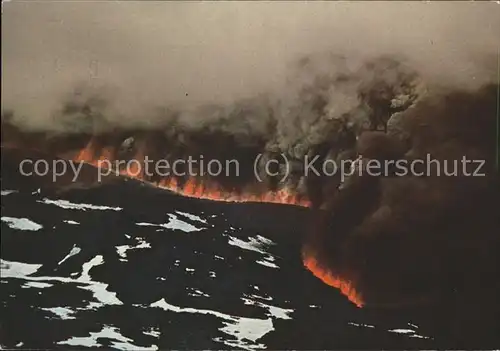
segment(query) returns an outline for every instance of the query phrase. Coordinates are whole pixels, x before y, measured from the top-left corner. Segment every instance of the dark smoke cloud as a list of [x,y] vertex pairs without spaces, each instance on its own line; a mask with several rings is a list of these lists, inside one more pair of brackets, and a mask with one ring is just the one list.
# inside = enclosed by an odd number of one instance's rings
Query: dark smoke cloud
[[[280,101],[297,93],[297,85],[311,81],[317,73],[331,72],[333,64],[329,59],[320,60],[307,58],[311,53],[330,52],[346,57],[347,71],[357,71],[367,60],[384,55],[403,55],[426,81],[476,87],[491,79],[490,69],[496,70],[496,59],[491,67],[484,63],[496,57],[500,27],[497,4],[493,3],[299,3],[163,3],[51,3],[14,1],[3,5],[2,44],[2,109],[16,110],[16,120],[31,128],[74,129],[74,123],[62,123],[68,113],[67,105],[87,101],[112,124],[124,125],[160,122],[165,116],[156,112],[156,108],[178,106],[182,111],[200,103],[224,103],[261,94],[270,94]],[[355,103],[358,80],[354,80],[346,91],[323,91],[329,110],[350,110]],[[187,112],[180,115],[179,121],[191,125],[219,116]],[[284,131],[287,136],[298,138],[303,131]],[[293,67],[298,60],[305,68],[297,70]],[[283,125],[294,125],[284,119]]]
[[[291,173],[286,184],[279,185],[300,194],[312,197],[315,203],[321,202],[321,179],[315,179],[311,182],[304,178],[305,157],[320,156],[318,164],[329,158],[335,160],[351,155],[355,149],[356,139],[364,130],[384,129],[390,116],[411,106],[425,90],[416,71],[397,58],[384,56],[365,61],[356,62],[341,56],[330,54],[304,56],[297,64],[296,75],[293,81],[289,81],[288,95],[280,98],[262,94],[251,98],[241,99],[229,104],[207,104],[186,109],[170,108],[157,108],[150,119],[133,124],[117,123],[109,119],[108,100],[102,95],[86,95],[84,90],[71,91],[71,98],[62,105],[62,114],[54,121],[66,132],[61,134],[61,129],[55,131],[39,132],[39,138],[50,138],[45,143],[50,150],[60,155],[72,148],[81,149],[89,142],[90,135],[99,135],[99,146],[96,151],[96,158],[100,148],[133,149],[128,154],[129,158],[141,153],[157,158],[175,159],[202,155],[210,159],[228,160],[237,159],[243,167],[242,176],[237,179],[240,188],[256,181],[253,172],[253,162],[259,154],[263,154],[259,168],[269,187],[277,187],[276,180],[284,177],[286,172],[281,155],[285,155],[291,165]],[[265,172],[264,163],[271,159],[281,160],[280,175],[270,178]],[[11,131],[4,133],[4,140],[14,139],[20,134]],[[16,111],[8,118],[10,124],[15,123]],[[10,116],[4,113],[4,121]]]
[[[392,134],[365,132],[358,140],[357,147],[366,162],[370,159],[387,160],[394,159],[425,160],[428,153],[441,162],[440,166],[432,166],[433,175],[424,176],[386,177],[352,176],[342,188],[332,187],[326,197],[306,249],[318,259],[322,266],[347,279],[351,279],[362,294],[368,306],[383,307],[419,306],[433,315],[434,332],[446,341],[447,347],[477,347],[490,344],[500,322],[490,306],[497,304],[495,296],[499,293],[498,276],[499,223],[498,209],[500,202],[500,179],[495,165],[498,147],[496,117],[500,85],[491,83],[476,91],[453,90],[426,97],[404,112],[398,114],[398,130]],[[460,161],[464,155],[470,160],[484,160],[485,164],[481,171],[485,176],[443,176],[446,167],[453,172],[453,161]],[[473,172],[478,165],[468,165],[467,172]]]
[[[380,129],[399,136],[403,144],[408,143],[408,135],[399,121],[403,112],[427,96],[456,89],[473,91],[497,78],[495,58],[499,45],[500,22],[496,3],[292,3],[285,6],[279,3],[39,3],[11,2],[3,7],[3,31],[2,122],[38,133],[36,139],[50,138],[49,149],[65,152],[69,149],[83,147],[91,134],[101,134],[101,147],[142,148],[158,157],[172,158],[212,151],[211,157],[236,158],[243,163],[252,161],[258,153],[264,153],[263,162],[285,153],[292,165],[292,173],[285,186],[307,194],[320,206],[324,199],[325,179],[303,179],[301,164],[306,155],[339,161],[356,155],[356,139],[366,130]],[[2,133],[3,141],[21,136],[14,131]]]

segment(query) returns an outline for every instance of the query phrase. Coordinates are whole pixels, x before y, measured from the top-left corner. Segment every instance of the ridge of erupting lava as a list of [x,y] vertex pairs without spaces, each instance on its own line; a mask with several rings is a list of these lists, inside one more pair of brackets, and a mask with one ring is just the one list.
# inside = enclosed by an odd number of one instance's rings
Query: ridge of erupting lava
[[[274,191],[268,191],[262,194],[256,194],[249,192],[230,191],[223,189],[214,182],[203,180],[199,180],[191,176],[181,183],[176,177],[165,177],[159,180],[147,179],[147,175],[142,172],[142,166],[138,166],[138,162],[134,162],[131,166],[124,169],[113,170],[123,176],[141,181],[160,188],[168,190],[183,196],[215,201],[232,202],[260,202],[292,205],[304,207],[310,207],[310,201],[293,194],[291,190],[285,188]],[[115,150],[111,147],[106,147],[99,149],[96,145],[94,138],[91,138],[85,147],[77,152],[76,156],[71,159],[76,162],[83,162],[97,167],[107,168],[100,162],[105,161],[114,162]],[[144,153],[140,148],[131,159],[144,163]]]
[[[282,189],[275,191],[269,191],[259,195],[253,194],[249,192],[234,192],[223,190],[216,184],[198,180],[193,177],[189,178],[181,185],[177,178],[173,177],[164,178],[158,181],[148,180],[140,169],[130,168],[118,170],[119,174],[131,178],[136,179],[173,192],[183,196],[216,201],[235,202],[260,202],[293,205],[306,207],[310,207],[310,202],[292,194],[288,189]],[[309,254],[303,254],[303,260],[304,266],[323,282],[328,285],[337,289],[358,307],[362,307],[364,303],[359,292],[354,287],[352,283],[332,274],[327,270],[322,268],[314,256]],[[94,138],[91,138],[87,145],[82,149],[78,151],[73,160],[79,162],[84,162],[92,165],[96,167],[102,167],[99,161],[113,161],[114,150],[110,147],[105,147],[98,150]],[[132,159],[139,160],[144,158],[144,153],[140,148]]]
[[187,197],[191,197],[216,201],[233,202],[260,202],[291,205],[306,207],[310,206],[309,201],[300,199],[296,196],[291,194],[289,190],[283,189],[273,192],[267,192],[262,195],[258,195],[247,193],[228,192],[220,190],[220,188],[215,185],[207,184],[198,181],[194,178],[190,176],[183,186],[179,186],[178,182],[175,177],[151,183],[157,186]]
[[[311,202],[298,195],[294,195],[292,190],[286,188],[260,193],[253,193],[249,191],[229,191],[223,188],[215,181],[192,177],[187,178],[165,177],[158,179],[153,179],[142,172],[141,165],[137,162],[133,162],[129,167],[113,169],[104,166],[111,165],[118,159],[119,150],[116,146],[102,146],[94,135],[85,144],[81,149],[70,151],[62,151],[56,152],[59,157],[76,162],[82,162],[98,168],[107,168],[113,174],[137,180],[150,185],[173,192],[182,196],[215,201],[230,202],[253,202],[282,204],[306,207],[311,207]],[[359,292],[355,290],[351,283],[322,269],[313,255],[304,256],[303,259],[304,267],[309,270],[318,278],[328,285],[337,289],[358,307],[363,307],[363,301]],[[144,148],[138,148],[132,157],[126,159],[140,161],[145,155]],[[19,143],[12,143],[13,148],[23,148]]]
[[335,288],[339,289],[341,293],[347,297],[350,301],[360,308],[364,306],[364,300],[363,300],[360,292],[356,290],[352,282],[344,279],[337,275],[335,275],[327,269],[321,267],[317,260],[314,256],[309,253],[303,253],[303,261],[304,265],[308,270],[312,272],[314,276],[318,278],[324,283]]

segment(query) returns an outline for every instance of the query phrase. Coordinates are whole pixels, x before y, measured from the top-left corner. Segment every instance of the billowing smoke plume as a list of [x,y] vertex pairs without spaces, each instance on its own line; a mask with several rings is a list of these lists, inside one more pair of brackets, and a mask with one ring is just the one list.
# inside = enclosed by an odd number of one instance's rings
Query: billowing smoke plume
[[[404,56],[427,82],[474,88],[492,79],[491,72],[496,72],[497,34],[500,29],[497,3],[466,3],[456,4],[434,3],[296,3],[284,5],[277,3],[210,3],[196,4],[168,3],[164,4],[144,3],[18,3],[14,1],[3,5],[2,44],[2,110],[15,110],[15,120],[29,128],[63,130],[87,127],[66,120],[78,114],[74,106],[87,105],[87,112],[104,115],[103,119],[113,125],[159,124],[166,117],[156,109],[192,109],[194,105],[210,103],[230,105],[233,101],[262,94],[281,100],[293,99],[302,83],[311,83],[317,74],[336,75],[332,70],[358,71],[365,62],[382,55]],[[330,118],[357,103],[352,94],[360,80],[353,80],[346,91],[328,91],[328,82],[317,82],[327,90],[322,92]],[[218,115],[183,113],[179,121],[190,126]],[[345,63],[333,66],[330,59],[310,59],[311,54],[320,52],[345,57]],[[287,125],[286,137],[297,137],[303,130],[289,131],[294,122],[284,120],[282,124]],[[303,69],[294,67],[299,60]]]
[[[495,78],[499,23],[495,4],[467,4],[393,3],[389,4],[297,3],[285,7],[277,3],[184,4],[122,3],[70,3],[46,4],[13,2],[3,7],[3,35],[2,118],[25,130],[67,134],[118,134],[101,142],[101,147],[123,143],[142,149],[147,138],[149,148],[167,148],[169,153],[155,151],[157,157],[178,157],[188,154],[207,153],[207,139],[214,150],[210,157],[238,159],[242,164],[251,163],[257,154],[264,153],[263,163],[284,153],[291,161],[292,173],[286,185],[321,201],[321,190],[308,189],[300,164],[305,155],[320,155],[320,160],[350,158],[357,137],[365,129],[383,129],[390,114],[407,108],[430,87],[458,86],[462,89],[474,89]],[[81,149],[88,139],[71,137],[69,146]]]
[[[158,108],[139,123],[127,124],[115,123],[107,110],[108,102],[103,96],[86,95],[87,91],[76,90],[60,109],[61,113],[53,120],[57,129],[33,130],[29,140],[15,141],[24,134],[16,125],[16,111],[4,114],[4,144],[10,140],[15,144],[31,145],[35,148],[45,147],[50,153],[65,156],[69,151],[90,147],[86,161],[98,159],[105,154],[113,159],[127,159],[145,157],[172,161],[190,156],[210,160],[237,160],[242,169],[236,176],[217,178],[217,183],[224,183],[226,191],[232,188],[254,188],[257,178],[264,181],[264,191],[284,189],[309,198],[317,205],[322,201],[322,180],[313,176],[307,180],[306,160],[317,158],[317,165],[329,160],[340,162],[342,158],[354,156],[356,139],[365,130],[385,130],[390,116],[413,105],[426,90],[417,72],[398,58],[385,56],[359,61],[332,54],[303,56],[297,63],[295,80],[291,80],[284,96],[264,95],[238,100],[230,104],[212,104],[183,109],[173,107]],[[265,165],[270,160],[278,160],[281,165],[271,172]],[[259,161],[257,177],[253,170],[255,160]]]
[[[498,251],[500,247],[498,207],[500,203],[500,180],[496,166],[499,146],[497,136],[497,106],[500,88],[499,84],[490,84],[474,92],[454,90],[428,96],[404,112],[394,114],[391,119],[398,128],[389,128],[388,133],[372,132],[363,133],[358,140],[357,149],[362,158],[358,166],[362,171],[352,176],[340,187],[336,184],[330,187],[304,250],[305,261],[320,278],[327,272],[331,276],[341,277],[352,285],[356,294],[346,294],[354,300],[371,306],[386,307],[418,306],[433,315],[433,332],[441,335],[448,345],[467,347],[489,346],[499,322],[491,306],[496,305],[495,296],[499,293],[498,276]],[[412,175],[398,176],[395,168],[390,169],[389,174],[383,177],[370,176],[366,169],[369,160],[392,160],[423,161]],[[461,161],[465,158],[470,162],[464,165]]]

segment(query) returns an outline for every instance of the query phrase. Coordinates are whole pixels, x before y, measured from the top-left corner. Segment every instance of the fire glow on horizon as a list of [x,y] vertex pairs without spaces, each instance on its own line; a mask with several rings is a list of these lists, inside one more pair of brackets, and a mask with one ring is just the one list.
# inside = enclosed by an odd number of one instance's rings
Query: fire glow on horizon
[[341,293],[347,297],[350,301],[360,308],[364,306],[364,302],[362,298],[360,293],[354,287],[352,282],[344,280],[340,277],[333,274],[326,269],[321,267],[318,262],[313,255],[309,254],[303,254],[303,260],[304,266],[314,274],[318,278],[326,284],[335,288],[339,289]]
[[[273,192],[269,191],[262,194],[254,194],[250,192],[240,192],[223,190],[215,184],[196,179],[195,177],[190,177],[181,185],[179,181],[174,177],[166,177],[158,181],[151,181],[146,179],[136,163],[124,170],[118,172],[123,176],[139,180],[184,196],[216,201],[233,202],[259,202],[281,204],[294,205],[304,207],[309,207],[311,203],[307,200],[295,195],[288,189],[282,189]],[[85,148],[81,149],[72,160],[74,161],[87,163],[96,167],[102,167],[101,161],[113,161],[113,149],[109,147],[102,148],[98,150],[95,146],[93,139],[91,139]],[[138,151],[132,159],[139,160],[144,159],[143,152]]]
[[[305,207],[309,207],[311,203],[307,200],[301,199],[290,192],[284,189],[274,192],[268,192],[260,195],[249,193],[230,192],[224,191],[214,185],[208,185],[195,179],[194,177],[190,178],[181,186],[175,177],[165,178],[159,181],[150,181],[146,180],[139,169],[132,167],[124,171],[120,171],[120,175],[139,180],[150,184],[173,192],[183,196],[216,201],[233,202],[254,202],[271,203],[293,205]],[[364,303],[359,292],[356,290],[351,282],[333,274],[319,265],[314,255],[308,254],[303,254],[303,260],[304,266],[316,277],[326,284],[337,289],[358,307],[363,307]],[[92,138],[83,149],[79,150],[73,158],[73,161],[86,163],[98,167],[100,166],[99,161],[112,161],[114,150],[111,148],[96,148]],[[140,160],[145,155],[140,151],[135,154],[135,159]]]

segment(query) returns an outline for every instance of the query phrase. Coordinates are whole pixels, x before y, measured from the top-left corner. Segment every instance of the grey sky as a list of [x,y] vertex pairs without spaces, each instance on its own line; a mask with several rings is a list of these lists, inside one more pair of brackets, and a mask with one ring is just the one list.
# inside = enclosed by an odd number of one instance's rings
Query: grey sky
[[163,2],[13,2],[3,4],[2,39],[2,108],[13,107],[28,115],[45,116],[78,81],[87,81],[96,86],[106,85],[123,105],[128,107],[146,104],[164,104],[173,101],[225,101],[263,91],[284,89],[283,84],[291,62],[303,55],[318,52],[365,55],[395,53],[402,53],[414,60],[425,75],[463,85],[492,78],[490,69],[495,68],[500,34],[500,5],[494,2],[302,2]]

